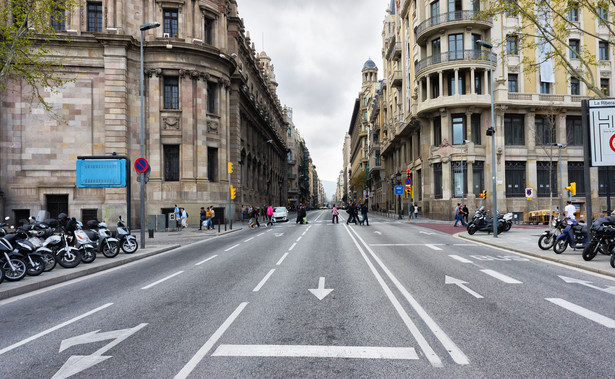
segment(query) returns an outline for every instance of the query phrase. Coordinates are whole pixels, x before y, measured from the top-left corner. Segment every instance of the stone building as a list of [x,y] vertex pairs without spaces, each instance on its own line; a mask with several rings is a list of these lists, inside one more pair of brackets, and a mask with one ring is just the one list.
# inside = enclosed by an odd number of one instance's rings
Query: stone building
[[[75,80],[56,92],[45,92],[45,97],[52,107],[52,113],[45,113],[40,106],[27,102],[30,89],[15,80],[3,96],[0,105],[0,198],[5,214],[18,218],[36,214],[41,209],[49,210],[52,216],[64,211],[84,220],[96,217],[110,222],[127,213],[125,188],[76,188],[75,162],[78,156],[126,155],[133,161],[140,156],[140,25],[156,21],[160,22],[160,27],[144,31],[145,107],[145,155],[152,169],[146,188],[147,214],[166,213],[176,204],[187,208],[193,222],[197,220],[199,207],[211,205],[223,207],[229,204],[229,180],[227,161],[236,165],[229,179],[239,192],[232,209],[238,215],[239,204],[250,203],[261,206],[269,202],[287,204],[287,138],[288,120],[277,96],[274,69],[265,53],[257,54],[240,18],[236,0],[166,1],[149,0],[140,2],[126,0],[115,2],[87,1],[66,14],[64,22],[57,24],[58,39],[49,46],[62,61],[61,73]],[[138,214],[139,190],[132,190],[133,215]],[[132,189],[139,188],[133,175]]]

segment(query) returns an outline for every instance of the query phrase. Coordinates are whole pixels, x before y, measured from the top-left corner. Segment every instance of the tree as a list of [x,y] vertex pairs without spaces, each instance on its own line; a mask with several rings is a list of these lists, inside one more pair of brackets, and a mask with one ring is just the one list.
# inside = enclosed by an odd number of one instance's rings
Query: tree
[[[581,38],[570,39],[570,35],[584,36],[586,41],[590,38],[597,40],[607,46],[607,55],[612,57],[612,50],[615,39],[614,11],[609,11],[609,0],[491,0],[486,10],[481,13],[480,18],[501,17],[505,15],[521,15],[521,22],[513,34],[517,37],[520,51],[534,51],[538,53],[536,59],[530,54],[524,54],[522,61],[525,72],[535,72],[543,63],[552,60],[554,68],[560,67],[586,85],[587,89],[600,98],[608,97],[608,93],[601,88],[600,79],[596,77],[596,69],[599,64],[599,57],[584,46],[580,46]],[[573,20],[580,20],[584,12],[588,12],[591,16],[599,22],[599,32],[595,32],[581,28],[581,23]]]
[[32,89],[32,101],[38,101],[48,112],[51,108],[43,96],[43,89],[53,90],[73,80],[60,73],[61,63],[57,58],[51,58],[50,42],[60,41],[56,33],[56,29],[60,30],[65,29],[65,14],[76,4],[76,0],[2,0],[0,4],[0,90],[3,94],[10,88],[9,83],[14,80],[21,80],[24,84]]
[[366,174],[364,170],[360,170],[357,174],[352,177],[350,181],[350,188],[351,186],[353,192],[357,192],[361,191],[362,192],[366,187]]

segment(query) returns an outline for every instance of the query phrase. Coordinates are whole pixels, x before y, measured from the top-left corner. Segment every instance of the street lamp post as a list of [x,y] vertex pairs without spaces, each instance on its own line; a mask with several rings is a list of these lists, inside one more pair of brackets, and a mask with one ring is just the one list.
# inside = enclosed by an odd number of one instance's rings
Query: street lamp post
[[[143,55],[144,31],[161,26],[159,22],[151,22],[140,26],[140,157],[145,157],[144,144],[144,120],[145,116],[144,111],[144,60]],[[140,173],[140,180],[140,240],[142,248],[145,248],[145,173]]]
[[468,140],[462,140],[461,149],[461,197],[461,201],[462,207],[464,204],[464,200],[465,184],[464,171],[463,162],[464,164],[463,157],[463,145],[470,142],[472,142]]
[[496,175],[497,169],[496,165],[495,138],[494,106],[494,96],[493,92],[494,88],[493,71],[493,57],[494,53],[492,51],[493,46],[490,42],[482,40],[477,40],[476,43],[485,48],[489,49],[490,73],[490,87],[491,99],[491,122],[492,152],[492,182],[493,212],[492,216],[493,222],[493,237],[497,239],[497,225],[498,221],[497,212],[497,198]]
[[567,145],[558,143],[554,143],[553,146],[557,146],[559,151],[559,163],[558,163],[560,167],[560,214],[563,214],[563,201],[564,193],[563,178],[563,174],[562,153],[562,149],[567,147]]

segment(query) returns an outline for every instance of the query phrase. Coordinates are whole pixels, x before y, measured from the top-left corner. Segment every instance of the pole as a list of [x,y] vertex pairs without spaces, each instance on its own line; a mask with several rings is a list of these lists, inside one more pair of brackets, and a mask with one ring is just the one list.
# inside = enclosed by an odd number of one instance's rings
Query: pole
[[[143,37],[144,31],[141,29],[140,36],[140,157],[144,157],[144,119],[145,117],[144,112],[144,69],[143,46]],[[145,237],[145,177],[144,173],[140,173],[140,240],[142,248],[146,248]]]
[[609,166],[606,166],[606,181],[607,201],[607,216],[610,216],[611,210],[611,191],[610,186],[611,188],[610,177]]
[[561,153],[562,155],[562,146],[558,145],[559,152],[559,156],[560,176],[560,219],[564,209],[563,204],[564,191],[563,180],[563,167]]
[[466,140],[462,139],[461,150],[461,159],[460,163],[461,169],[461,204],[463,208],[464,200],[464,182],[463,159],[463,146],[465,141]]
[[585,132],[583,134],[584,160],[584,168],[585,166],[584,174],[586,205],[586,221],[589,226],[593,221],[592,204],[590,180],[590,172],[589,167],[591,167],[590,144],[590,140],[589,132],[590,134],[589,121],[589,100],[582,100],[582,128]]
[[492,136],[492,180],[493,202],[493,237],[497,239],[497,225],[498,221],[497,214],[497,198],[496,175],[497,170],[496,163],[496,155],[495,134],[494,109],[494,91],[493,86],[494,82],[493,77],[493,55],[491,47],[489,51],[490,57],[490,71],[491,93],[491,126],[493,131]]

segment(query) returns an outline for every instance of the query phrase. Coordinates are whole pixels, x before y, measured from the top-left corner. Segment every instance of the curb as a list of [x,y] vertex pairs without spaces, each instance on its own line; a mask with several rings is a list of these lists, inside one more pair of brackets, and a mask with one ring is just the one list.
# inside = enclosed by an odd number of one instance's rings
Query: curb
[[591,267],[581,264],[564,260],[558,258],[522,250],[508,247],[505,247],[492,243],[476,240],[467,236],[462,235],[463,231],[459,233],[455,234],[456,237],[470,241],[494,247],[511,251],[517,253],[530,256],[541,259],[554,262],[565,265],[581,269],[606,276],[615,277],[615,269],[607,271],[602,269]]

